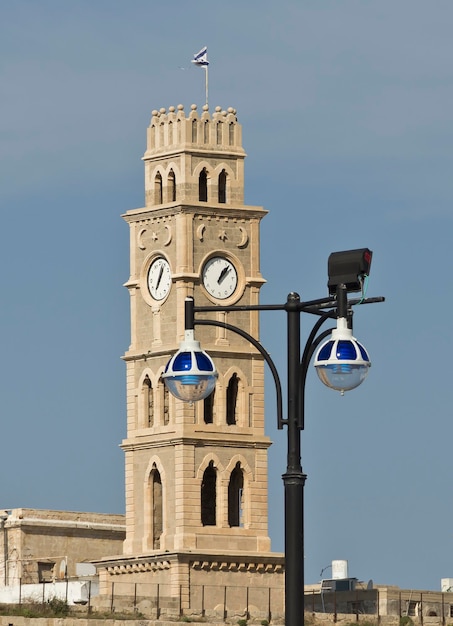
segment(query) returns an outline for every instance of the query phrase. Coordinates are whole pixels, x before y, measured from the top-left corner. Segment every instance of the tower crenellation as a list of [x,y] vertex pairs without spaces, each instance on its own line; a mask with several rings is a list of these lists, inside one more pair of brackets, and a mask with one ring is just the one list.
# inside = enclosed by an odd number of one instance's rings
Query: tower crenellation
[[201,149],[208,149],[214,146],[216,150],[223,149],[231,151],[238,150],[242,151],[242,139],[241,126],[238,122],[235,108],[229,107],[226,111],[217,105],[214,112],[211,116],[207,105],[202,106],[202,114],[200,115],[196,104],[192,104],[190,113],[186,116],[183,105],[179,104],[177,108],[171,106],[167,109],[153,110],[148,133],[147,151],[144,158],[151,154],[183,144],[187,147],[190,144]]

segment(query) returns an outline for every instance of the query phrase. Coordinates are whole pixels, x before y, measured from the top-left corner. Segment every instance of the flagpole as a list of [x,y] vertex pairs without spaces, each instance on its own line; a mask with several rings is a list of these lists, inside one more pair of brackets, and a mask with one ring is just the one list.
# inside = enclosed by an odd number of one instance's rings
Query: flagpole
[[205,96],[206,108],[208,105],[208,68],[209,62],[207,58],[207,47],[205,46],[196,54],[195,54],[193,60],[192,58],[192,63],[199,67],[203,67],[205,70]]

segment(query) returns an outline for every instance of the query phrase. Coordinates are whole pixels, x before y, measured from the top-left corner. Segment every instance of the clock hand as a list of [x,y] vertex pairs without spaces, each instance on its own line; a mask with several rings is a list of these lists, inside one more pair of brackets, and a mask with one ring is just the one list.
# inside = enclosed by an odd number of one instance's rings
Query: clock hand
[[159,275],[157,280],[156,289],[158,289],[160,282],[162,278],[164,268],[163,265],[160,268],[160,270]]
[[224,279],[228,273],[231,269],[231,266],[226,266],[222,271],[218,279],[218,284],[220,284]]

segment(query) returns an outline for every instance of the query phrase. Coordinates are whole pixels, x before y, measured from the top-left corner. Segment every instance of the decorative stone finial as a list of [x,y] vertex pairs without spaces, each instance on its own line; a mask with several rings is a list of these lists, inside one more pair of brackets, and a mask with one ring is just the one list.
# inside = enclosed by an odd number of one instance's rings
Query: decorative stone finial
[[184,109],[184,105],[180,104],[177,107],[177,108],[179,111],[183,111]]
[[209,109],[209,108],[208,104],[204,104],[206,105],[203,105],[202,110],[204,111],[208,111]]
[[160,112],[161,114],[165,114],[166,112],[166,110],[163,106],[161,109],[160,107]]
[[220,106],[216,106],[215,109],[216,112],[221,112],[221,110],[222,110]]
[[192,110],[196,110],[197,109],[197,105],[196,104],[192,104],[191,107]]
[[158,116],[159,114],[159,112],[155,109],[153,110],[152,111],[152,116]]
[[168,110],[172,113],[175,112],[175,108],[174,106],[170,106]]

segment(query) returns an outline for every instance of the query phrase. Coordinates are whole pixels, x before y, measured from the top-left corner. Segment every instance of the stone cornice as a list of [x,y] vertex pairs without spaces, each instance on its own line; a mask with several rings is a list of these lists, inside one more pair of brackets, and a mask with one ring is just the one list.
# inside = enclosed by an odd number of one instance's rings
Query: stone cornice
[[144,207],[127,211],[122,217],[126,222],[131,223],[143,220],[153,220],[156,218],[183,213],[192,213],[208,217],[214,219],[218,216],[223,219],[226,217],[234,219],[247,219],[254,218],[261,219],[269,212],[262,207],[256,206],[233,206],[230,204],[213,204],[199,201],[201,202],[188,204],[174,203],[163,204],[156,207]]
[[230,571],[268,573],[284,573],[284,555],[277,553],[259,554],[245,553],[241,554],[235,553],[223,554],[204,552],[169,552],[164,554],[115,557],[108,557],[99,561],[93,561],[98,568],[104,569],[111,575],[118,575],[143,572],[157,572],[171,569],[172,564],[186,563],[193,569],[207,571]]
[[[157,439],[155,434],[151,434],[142,438],[144,440],[135,439],[132,441],[124,440],[119,446],[125,451],[129,451],[168,447],[174,447],[178,445],[186,445],[207,448],[211,446],[217,448],[221,445],[222,449],[230,447],[244,449],[266,449],[270,447],[271,443],[269,437],[257,438],[256,434],[238,434],[237,438],[226,438],[224,433],[215,433],[215,438],[212,433],[201,432],[194,436],[172,436],[171,433],[167,437],[162,432]],[[254,439],[247,442],[246,436]]]

